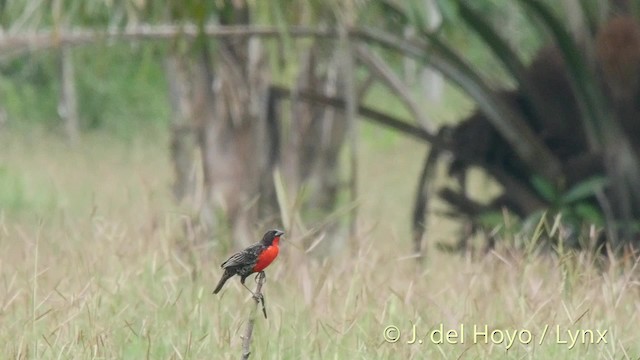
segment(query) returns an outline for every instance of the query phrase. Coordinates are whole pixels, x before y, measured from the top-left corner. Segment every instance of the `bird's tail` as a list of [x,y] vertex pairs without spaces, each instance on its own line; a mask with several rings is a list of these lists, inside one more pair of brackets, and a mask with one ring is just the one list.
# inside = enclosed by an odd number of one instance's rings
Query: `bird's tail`
[[228,279],[233,276],[233,274],[226,271],[225,271],[222,276],[215,289],[213,292],[213,294],[217,294],[222,288]]

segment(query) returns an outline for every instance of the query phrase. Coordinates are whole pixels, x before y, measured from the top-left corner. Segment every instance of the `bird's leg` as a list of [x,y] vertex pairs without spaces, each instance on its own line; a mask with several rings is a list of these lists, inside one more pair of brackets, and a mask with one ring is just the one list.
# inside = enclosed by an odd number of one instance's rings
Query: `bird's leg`
[[[267,316],[266,311],[265,299],[264,295],[261,293],[257,293],[253,291],[246,286],[244,282],[245,278],[241,278],[241,284],[250,292],[251,292],[255,301],[262,304],[262,310],[266,320]],[[256,282],[266,280],[266,275],[263,270],[257,274],[256,279],[255,277]]]
[[247,287],[245,283],[241,279],[241,284],[251,293],[254,299],[254,300],[259,301],[263,301],[263,296],[262,294],[258,294],[253,291]]
[[257,282],[256,283],[258,282],[260,277],[264,278],[263,279],[263,283],[266,283],[266,273],[263,271],[261,271],[257,273],[255,278],[253,279]]
[[242,285],[251,293],[252,293],[253,297],[255,298],[259,297],[258,296],[255,292],[248,288],[244,282],[241,282]]

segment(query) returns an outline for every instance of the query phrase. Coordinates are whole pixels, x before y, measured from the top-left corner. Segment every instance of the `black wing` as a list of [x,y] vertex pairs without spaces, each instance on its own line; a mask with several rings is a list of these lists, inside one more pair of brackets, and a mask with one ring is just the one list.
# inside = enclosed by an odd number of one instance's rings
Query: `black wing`
[[259,252],[259,248],[262,246],[259,242],[241,251],[236,253],[224,262],[222,263],[221,268],[225,269],[228,268],[249,265],[254,264],[257,260]]

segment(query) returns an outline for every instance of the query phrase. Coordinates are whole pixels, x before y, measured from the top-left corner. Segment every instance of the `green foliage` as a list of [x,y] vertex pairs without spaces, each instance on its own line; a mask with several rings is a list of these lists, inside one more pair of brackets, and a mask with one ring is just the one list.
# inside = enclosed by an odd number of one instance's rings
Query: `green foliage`
[[596,176],[586,179],[563,192],[561,192],[552,184],[537,176],[532,178],[532,184],[538,194],[542,196],[544,200],[551,204],[549,209],[552,214],[560,213],[564,214],[565,219],[578,225],[585,223],[595,224],[599,226],[604,226],[604,216],[599,208],[595,199],[596,194],[602,191],[605,187],[607,183],[607,179],[603,176]]
[[561,197],[560,202],[565,204],[569,204],[579,202],[587,199],[593,196],[598,192],[603,190],[607,182],[606,178],[602,176],[594,176],[583,181],[577,184],[573,187],[566,191],[564,195]]
[[592,224],[601,229],[605,224],[605,217],[596,200],[596,194],[601,193],[608,183],[605,176],[594,176],[583,181],[564,191],[560,191],[551,184],[538,177],[532,178],[532,184],[538,193],[550,204],[548,209],[531,214],[524,222],[546,221],[548,217],[555,218],[555,222],[565,227],[570,234],[560,234],[553,230],[557,225],[547,231],[548,237],[554,239],[556,243],[560,241],[566,242],[571,246],[575,246],[587,237],[586,229]]
[[18,120],[17,126],[21,126],[25,123],[32,123],[50,125],[57,120],[57,91],[58,83],[55,77],[55,59],[51,53],[40,53],[37,55],[15,59],[0,66],[0,92],[1,106],[5,108],[10,117]]
[[77,75],[80,103],[80,114],[82,114],[84,127],[88,129],[107,129],[121,135],[129,135],[136,129],[143,129],[149,126],[167,126],[169,118],[169,106],[163,67],[161,63],[164,53],[161,49],[148,45],[140,46],[130,46],[122,44],[109,47],[103,57],[95,57],[96,52],[101,48],[85,48],[78,51],[76,58],[78,64],[84,64]]
[[530,254],[536,246],[548,245],[549,241],[539,241],[543,240],[549,240],[557,246],[575,247],[579,244],[587,249],[591,244],[587,244],[589,226],[594,226],[601,230],[605,224],[605,216],[597,203],[595,196],[607,186],[607,179],[603,176],[594,176],[583,181],[564,191],[560,190],[551,183],[537,176],[531,179],[531,183],[537,194],[541,196],[550,205],[546,208],[536,211],[522,220],[504,211],[488,211],[479,215],[476,220],[483,229],[487,229],[500,238],[513,242],[515,234],[522,233],[526,241],[515,242],[516,247],[524,246]]
[[[99,45],[74,49],[74,61],[81,128],[88,130],[105,130],[121,136],[131,138],[134,134],[150,127],[165,127],[168,123],[170,111],[162,61],[164,54],[163,48],[151,44],[135,45],[118,44],[110,46]],[[3,100],[2,105],[8,113],[13,127],[39,124],[51,128],[57,127],[60,121],[57,111],[60,83],[58,67],[59,60],[56,52],[52,51],[33,56],[17,58],[0,67],[0,95]]]

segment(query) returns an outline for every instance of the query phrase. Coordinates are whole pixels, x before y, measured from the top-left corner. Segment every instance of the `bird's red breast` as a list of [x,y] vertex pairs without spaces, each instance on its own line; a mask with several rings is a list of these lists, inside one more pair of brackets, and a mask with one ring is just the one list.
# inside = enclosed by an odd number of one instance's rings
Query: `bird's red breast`
[[279,252],[279,243],[280,237],[278,236],[273,239],[272,245],[268,247],[259,254],[257,262],[253,269],[253,272],[259,272],[265,269],[269,265],[270,265],[277,256]]

